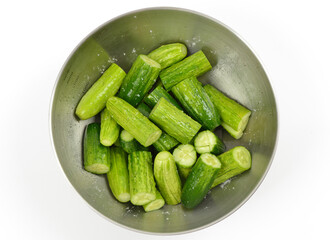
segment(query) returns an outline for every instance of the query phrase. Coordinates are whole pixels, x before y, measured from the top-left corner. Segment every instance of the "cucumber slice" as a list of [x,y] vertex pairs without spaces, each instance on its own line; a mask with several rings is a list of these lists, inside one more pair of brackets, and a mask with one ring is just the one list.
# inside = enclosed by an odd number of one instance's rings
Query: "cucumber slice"
[[144,205],[143,206],[143,207],[146,212],[148,212],[160,209],[161,208],[165,205],[165,202],[162,196],[158,190],[156,192],[156,199]]
[[182,110],[181,106],[177,103],[177,101],[161,86],[163,85],[160,85],[156,87],[144,100],[150,107],[154,107],[160,99],[162,97],[164,98],[173,105],[177,107],[178,109]]
[[121,134],[120,132],[119,142],[120,140],[120,145],[123,149],[125,152],[130,153],[137,151],[147,151],[148,149],[135,140],[133,136],[127,131],[126,130],[122,130]]
[[81,99],[76,109],[76,114],[80,119],[84,120],[93,117],[105,108],[108,98],[115,95],[120,87],[126,74],[119,66],[113,63],[93,85]]
[[116,199],[121,202],[128,202],[130,199],[129,177],[128,173],[127,158],[127,154],[121,148],[117,147],[113,147],[111,148],[110,149],[110,166],[111,166],[110,170],[107,174],[107,177],[109,184],[111,190]]
[[97,174],[103,174],[108,172],[110,168],[110,153],[109,148],[102,145],[99,140],[100,138],[100,123],[91,123],[86,127],[84,137],[84,167],[86,171]]
[[182,203],[184,207],[189,208],[193,208],[197,206],[204,198],[211,187],[213,182],[221,167],[221,164],[219,160],[216,156],[209,153],[203,153],[199,158],[189,174],[183,187],[182,194]]
[[222,167],[216,177],[213,183],[212,187],[214,187],[237,175],[242,173],[247,170],[251,168],[251,155],[249,151],[244,147],[242,146],[238,146],[224,153],[219,156],[218,157],[222,165]]
[[171,153],[166,151],[162,151],[156,155],[154,162],[154,173],[157,184],[160,191],[167,204],[175,205],[181,202],[181,183],[180,178],[178,174],[174,159]]
[[120,127],[114,119],[110,116],[110,112],[109,112],[106,107],[101,113],[101,125],[100,138],[100,142],[105,146],[110,146],[114,144],[118,138],[120,129]]
[[194,145],[196,149],[196,150],[199,154],[206,153],[211,153],[217,155],[223,153],[225,150],[225,144],[212,132],[208,130],[201,132],[196,136],[196,137],[194,141]]
[[196,151],[193,145],[189,144],[182,144],[180,145],[174,149],[173,154],[174,159],[177,165],[182,168],[190,168],[195,164],[197,157]]

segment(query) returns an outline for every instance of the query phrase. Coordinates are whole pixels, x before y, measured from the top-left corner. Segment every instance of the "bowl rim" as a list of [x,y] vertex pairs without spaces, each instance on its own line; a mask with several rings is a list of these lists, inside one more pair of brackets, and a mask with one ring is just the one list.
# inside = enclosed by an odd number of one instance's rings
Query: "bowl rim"
[[[234,30],[219,20],[200,12],[185,8],[162,6],[164,7],[153,7],[143,8],[127,12],[114,17],[98,26],[83,38],[70,53],[63,64],[56,78],[52,91],[49,106],[48,121],[51,145],[56,158],[62,172],[69,184],[91,209],[108,221],[116,225],[132,231],[144,234],[164,236],[184,234],[191,233],[211,226],[220,222],[237,211],[240,208],[249,200],[259,187],[264,180],[273,162],[278,145],[279,133],[279,113],[274,86],[269,76],[270,76],[266,66],[251,46],[247,42],[247,41]],[[147,11],[153,11],[155,10],[169,10],[190,13],[206,18],[220,25],[228,30],[246,45],[261,65],[269,82],[274,98],[274,104],[276,111],[277,124],[275,142],[272,154],[268,165],[260,180],[247,197],[239,204],[229,212],[223,216],[211,222],[195,228],[183,231],[171,232],[153,232],[136,229],[117,222],[109,218],[100,212],[87,202],[87,200],[83,198],[79,192],[73,185],[64,171],[56,150],[53,137],[52,124],[52,113],[55,94],[60,77],[62,74],[65,67],[75,52],[88,38],[105,26],[114,21],[123,17],[137,13]]]

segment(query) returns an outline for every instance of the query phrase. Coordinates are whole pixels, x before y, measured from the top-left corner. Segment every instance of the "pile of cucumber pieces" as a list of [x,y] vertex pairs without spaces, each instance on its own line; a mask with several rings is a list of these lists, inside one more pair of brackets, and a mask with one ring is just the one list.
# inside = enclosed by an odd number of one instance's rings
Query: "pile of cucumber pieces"
[[251,154],[244,146],[239,146],[227,151],[223,142],[212,132],[221,125],[233,138],[237,139],[241,137],[251,115],[251,111],[228,97],[211,85],[204,85],[196,78],[213,68],[204,53],[199,51],[187,57],[187,49],[185,45],[180,43],[174,43],[161,46],[147,55],[139,55],[127,74],[117,64],[113,63],[94,84],[81,99],[76,109],[76,115],[82,120],[90,118],[101,112],[101,123],[91,123],[86,128],[84,138],[84,169],[95,174],[107,174],[109,185],[114,197],[121,202],[130,202],[134,205],[142,206],[146,212],[160,209],[164,204],[175,205],[181,202],[185,208],[194,208],[201,202],[210,189],[251,168]]

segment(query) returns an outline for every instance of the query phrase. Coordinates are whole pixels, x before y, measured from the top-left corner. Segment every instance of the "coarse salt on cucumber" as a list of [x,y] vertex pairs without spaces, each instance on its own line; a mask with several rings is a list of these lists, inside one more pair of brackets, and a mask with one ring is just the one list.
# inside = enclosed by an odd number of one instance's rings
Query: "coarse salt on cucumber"
[[110,113],[106,107],[101,113],[101,125],[100,138],[100,142],[105,146],[110,146],[114,144],[118,138],[120,129],[120,127],[117,123],[110,115]]
[[189,144],[182,144],[180,145],[174,149],[173,154],[174,159],[177,165],[181,167],[182,168],[190,168],[195,164],[197,157],[196,151],[193,145]]
[[158,190],[156,190],[156,199],[144,205],[143,206],[143,207],[146,213],[147,212],[154,211],[159,209],[163,207],[165,205],[165,201],[164,199]]
[[226,148],[224,143],[212,132],[208,130],[200,132],[195,138],[194,141],[194,145],[196,149],[196,150],[199,154],[206,153],[211,153],[217,155],[224,152]]

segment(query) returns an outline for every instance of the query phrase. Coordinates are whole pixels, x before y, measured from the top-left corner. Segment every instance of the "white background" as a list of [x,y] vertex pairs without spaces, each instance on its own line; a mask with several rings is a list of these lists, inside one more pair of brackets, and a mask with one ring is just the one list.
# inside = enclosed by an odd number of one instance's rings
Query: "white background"
[[117,1],[74,1],[65,0],[49,1],[1,1],[0,6],[0,82],[0,107],[1,111],[0,130],[1,151],[0,180],[0,239],[146,239],[175,238],[145,235],[124,229],[109,222],[94,212],[73,189],[65,178],[55,157],[50,142],[48,120],[49,103],[52,89],[61,66],[76,45],[97,26],[116,16],[135,9],[157,6],[172,6],[192,9],[214,17],[231,27],[242,36],[257,53],[267,70],[277,97],[280,116],[280,136],[276,155],[272,166],[264,182],[250,200],[235,213],[223,221],[208,228],[194,233],[176,236],[176,239],[281,239],[329,239],[330,189],[329,125],[330,121],[329,104],[330,81],[329,76],[330,60],[330,18],[328,1],[237,0],[225,1],[192,0],[188,1],[169,0]]

